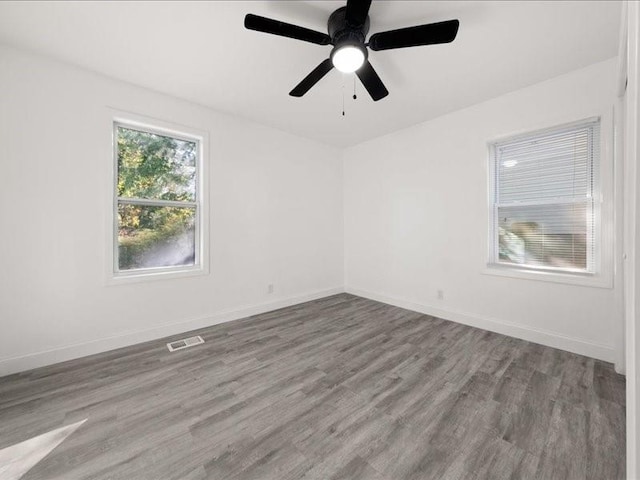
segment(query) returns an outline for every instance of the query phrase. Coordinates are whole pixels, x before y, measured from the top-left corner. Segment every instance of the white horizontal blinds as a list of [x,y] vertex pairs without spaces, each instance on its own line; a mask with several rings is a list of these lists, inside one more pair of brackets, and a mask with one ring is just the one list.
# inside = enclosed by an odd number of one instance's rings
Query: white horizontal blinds
[[592,121],[587,123],[534,134],[498,143],[494,147],[495,196],[496,258],[500,263],[513,263],[531,267],[559,269],[588,272],[594,272],[594,236],[595,220],[594,189],[596,184],[594,176],[599,162],[599,121]]

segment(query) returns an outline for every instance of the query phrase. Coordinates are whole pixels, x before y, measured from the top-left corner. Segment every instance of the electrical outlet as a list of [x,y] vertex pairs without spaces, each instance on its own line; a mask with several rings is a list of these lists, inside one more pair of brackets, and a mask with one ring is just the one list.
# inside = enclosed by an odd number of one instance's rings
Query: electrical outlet
[[443,300],[444,298],[444,291],[442,290],[437,290],[437,297],[439,300]]
[[267,288],[267,292],[268,294],[272,294],[274,291],[274,285],[272,284],[268,284]]

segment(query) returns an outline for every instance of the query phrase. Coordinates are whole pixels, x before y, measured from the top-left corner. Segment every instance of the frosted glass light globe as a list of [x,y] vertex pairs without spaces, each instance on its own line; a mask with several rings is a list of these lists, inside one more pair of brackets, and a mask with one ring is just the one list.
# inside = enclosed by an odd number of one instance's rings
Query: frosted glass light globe
[[336,69],[344,73],[352,73],[359,69],[363,64],[365,60],[365,56],[361,49],[353,46],[345,46],[335,51],[332,57],[333,64]]

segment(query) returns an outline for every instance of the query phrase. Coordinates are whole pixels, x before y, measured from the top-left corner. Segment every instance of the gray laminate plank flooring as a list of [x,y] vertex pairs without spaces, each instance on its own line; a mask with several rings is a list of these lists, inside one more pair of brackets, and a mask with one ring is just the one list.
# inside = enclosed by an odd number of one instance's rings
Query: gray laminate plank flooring
[[164,339],[2,378],[0,382],[0,449],[62,426],[89,419],[26,475],[23,479],[183,479],[276,480],[317,479],[385,480],[462,479],[616,480],[625,476],[625,380],[604,362],[477,329],[346,294],[342,294],[197,331],[206,344],[169,354]]

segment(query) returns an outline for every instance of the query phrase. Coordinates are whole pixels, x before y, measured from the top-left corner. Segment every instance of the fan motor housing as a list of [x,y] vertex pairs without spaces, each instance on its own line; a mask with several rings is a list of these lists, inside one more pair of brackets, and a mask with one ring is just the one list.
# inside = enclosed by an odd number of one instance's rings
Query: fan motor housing
[[336,46],[346,44],[364,44],[365,38],[369,30],[370,24],[370,20],[368,16],[362,25],[353,25],[348,22],[346,18],[346,7],[341,7],[333,12],[330,16],[328,22],[328,33],[332,40],[332,44]]

